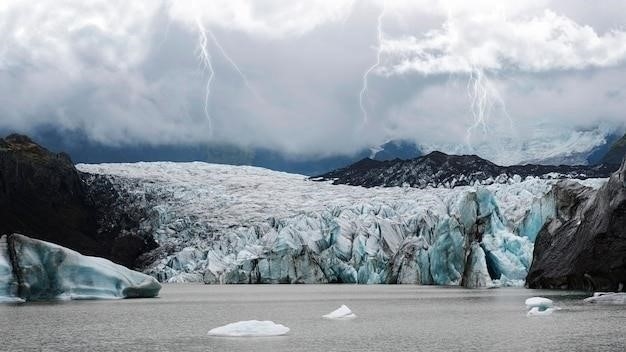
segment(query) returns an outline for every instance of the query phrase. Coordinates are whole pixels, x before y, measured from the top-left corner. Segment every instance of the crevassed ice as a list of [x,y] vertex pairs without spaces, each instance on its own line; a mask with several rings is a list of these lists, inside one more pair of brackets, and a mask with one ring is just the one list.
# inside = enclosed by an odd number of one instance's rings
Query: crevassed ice
[[151,214],[141,226],[150,230],[159,243],[175,249],[152,264],[146,272],[162,281],[175,282],[201,281],[207,283],[392,283],[483,286],[496,282],[501,285],[523,283],[531,262],[534,239],[546,220],[554,215],[554,200],[549,192],[554,181],[529,178],[521,182],[475,187],[413,189],[409,188],[366,188],[309,181],[305,176],[277,172],[255,167],[219,165],[202,163],[165,163],[77,165],[82,172],[114,176],[111,180],[131,193],[146,195],[137,199]]

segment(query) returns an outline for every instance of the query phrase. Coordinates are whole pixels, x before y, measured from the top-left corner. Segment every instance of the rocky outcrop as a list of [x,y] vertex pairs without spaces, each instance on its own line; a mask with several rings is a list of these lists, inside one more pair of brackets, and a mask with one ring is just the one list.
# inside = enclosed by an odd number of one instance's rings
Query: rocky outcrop
[[0,140],[0,234],[22,233],[31,237],[55,243],[82,253],[106,258],[126,266],[133,267],[137,257],[157,246],[151,238],[125,232],[124,228],[136,228],[139,222],[131,216],[118,211],[113,204],[123,197],[104,179],[92,182],[100,186],[100,192],[86,185],[83,179],[87,177],[77,171],[68,155],[63,153],[53,153],[40,146],[27,137],[14,134]]
[[625,135],[613,144],[607,153],[602,160],[602,163],[613,165],[619,165],[621,160],[626,156],[626,135]]
[[626,281],[626,159],[619,170],[611,176],[608,182],[596,192],[572,182],[559,182],[554,189],[557,207],[557,216],[543,227],[538,235],[535,245],[533,262],[527,277],[527,286],[531,288],[551,288],[588,289],[596,291],[618,291]]
[[383,161],[374,160],[367,158],[344,168],[339,169],[311,179],[318,181],[332,180],[334,184],[344,184],[368,187],[374,187],[381,186],[385,187],[406,186],[424,188],[429,186],[434,187],[450,187],[478,184],[506,183],[513,180],[530,176],[545,178],[571,178],[580,179],[608,177],[617,168],[611,165],[579,166],[561,165],[557,166],[549,165],[524,165],[500,166],[474,155],[450,155],[439,152],[433,152],[425,156],[409,160],[402,160],[398,159]]

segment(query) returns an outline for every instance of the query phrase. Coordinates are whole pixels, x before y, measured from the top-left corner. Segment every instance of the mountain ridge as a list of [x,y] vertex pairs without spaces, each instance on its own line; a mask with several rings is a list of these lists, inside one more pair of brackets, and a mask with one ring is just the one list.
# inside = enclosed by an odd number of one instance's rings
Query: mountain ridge
[[529,164],[523,165],[501,166],[475,155],[449,155],[439,151],[435,151],[423,156],[408,160],[377,161],[369,159],[363,159],[354,164],[311,178],[317,181],[331,181],[335,184],[342,184],[369,187],[381,186],[385,187],[402,186],[407,186],[423,188],[429,186],[445,186],[452,187],[473,184],[477,182],[482,183],[505,182],[517,176],[521,178],[532,176],[547,178],[606,178],[620,166],[602,164],[591,166],[580,165],[576,166],[566,165],[545,165]]

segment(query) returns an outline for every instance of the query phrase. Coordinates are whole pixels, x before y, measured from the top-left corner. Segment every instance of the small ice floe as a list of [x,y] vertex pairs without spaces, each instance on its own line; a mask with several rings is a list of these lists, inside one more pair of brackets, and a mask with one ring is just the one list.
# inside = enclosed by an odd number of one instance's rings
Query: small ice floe
[[356,318],[356,315],[345,305],[343,305],[334,311],[325,315],[323,315],[323,318],[335,320],[347,320]]
[[219,327],[213,329],[208,332],[208,336],[233,337],[264,337],[284,335],[291,330],[286,326],[269,321],[263,321],[252,320],[248,321],[242,321],[229,324]]
[[612,304],[626,304],[626,293],[621,292],[617,293],[613,292],[596,292],[592,297],[585,298],[584,300],[585,303]]
[[551,315],[554,311],[559,309],[558,307],[554,307],[553,301],[547,298],[541,297],[533,297],[526,299],[525,304],[528,310],[527,315],[528,317],[535,316],[544,316]]
[[0,296],[0,303],[25,303],[25,300],[20,298],[14,297],[12,297]]
[[547,298],[541,297],[533,297],[526,299],[525,304],[528,309],[529,309],[536,307],[541,309],[540,310],[553,307],[553,301]]

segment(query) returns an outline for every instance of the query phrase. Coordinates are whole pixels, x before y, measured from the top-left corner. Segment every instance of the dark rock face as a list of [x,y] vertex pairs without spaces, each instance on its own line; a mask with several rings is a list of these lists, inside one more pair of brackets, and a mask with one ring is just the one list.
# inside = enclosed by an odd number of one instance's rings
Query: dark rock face
[[609,150],[602,160],[603,163],[608,164],[615,165],[619,165],[621,160],[626,156],[626,134],[622,138],[614,143]]
[[560,182],[554,187],[557,203],[557,217],[545,225],[538,235],[535,245],[533,262],[527,277],[527,286],[531,288],[554,288],[587,289],[599,291],[618,291],[626,282],[626,158],[620,169],[612,175],[609,181],[596,192],[571,182]]
[[445,185],[450,187],[468,185],[477,182],[504,182],[515,175],[519,175],[523,178],[529,176],[538,176],[551,177],[552,172],[562,178],[602,178],[607,177],[617,168],[609,165],[587,166],[576,166],[562,165],[558,166],[542,165],[518,165],[505,167],[497,165],[475,155],[449,155],[439,152],[433,152],[425,156],[410,160],[402,160],[398,159],[386,161],[364,159],[347,167],[313,178],[315,180],[333,180],[334,184],[344,184],[371,187],[379,186],[388,187],[407,185],[414,187],[440,186]]
[[63,153],[55,154],[38,145],[27,137],[19,135],[12,135],[0,140],[0,234],[22,233],[31,237],[55,243],[88,255],[104,257],[126,266],[134,266],[136,257],[155,247],[154,241],[141,236],[124,234],[123,228],[135,226],[134,219],[125,220],[123,215],[111,211],[114,200],[119,199],[114,190],[103,187],[102,192],[95,192],[82,181],[83,176],[75,168],[69,156]]

